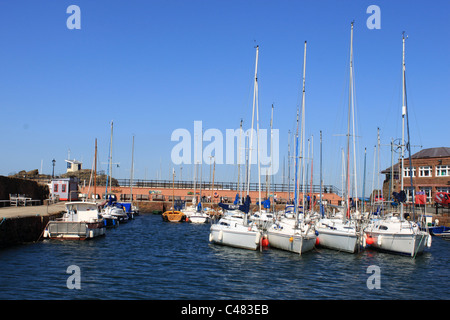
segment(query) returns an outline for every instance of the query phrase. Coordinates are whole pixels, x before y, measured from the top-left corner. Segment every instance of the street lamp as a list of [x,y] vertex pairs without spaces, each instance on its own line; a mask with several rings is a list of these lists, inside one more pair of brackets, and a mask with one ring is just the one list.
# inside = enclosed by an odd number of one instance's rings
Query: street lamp
[[54,178],[54,169],[56,161],[54,158],[52,161],[53,168],[52,173],[52,178]]

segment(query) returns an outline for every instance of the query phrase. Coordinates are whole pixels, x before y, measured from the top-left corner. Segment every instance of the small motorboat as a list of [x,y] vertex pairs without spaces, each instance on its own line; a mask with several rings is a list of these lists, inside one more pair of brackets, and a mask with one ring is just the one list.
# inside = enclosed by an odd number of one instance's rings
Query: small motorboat
[[70,202],[65,204],[66,210],[62,218],[53,221],[49,221],[44,231],[43,236],[44,238],[65,240],[82,240],[91,239],[105,234],[105,226],[103,218],[100,216],[97,204],[93,202],[80,202]]
[[162,215],[163,220],[169,222],[184,222],[186,219],[186,215],[182,212],[181,211],[169,210],[170,211],[165,211]]

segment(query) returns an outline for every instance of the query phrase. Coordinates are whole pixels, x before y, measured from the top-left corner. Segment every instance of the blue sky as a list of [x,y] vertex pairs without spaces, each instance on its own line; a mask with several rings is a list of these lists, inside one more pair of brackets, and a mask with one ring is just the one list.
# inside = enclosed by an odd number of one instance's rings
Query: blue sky
[[[306,76],[306,136],[314,136],[314,180],[318,185],[319,131],[323,131],[323,171],[325,184],[341,185],[341,148],[345,147],[346,120],[348,97],[350,22],[354,20],[354,61],[356,96],[357,164],[359,179],[362,175],[364,148],[367,147],[366,187],[372,186],[374,151],[379,126],[383,145],[401,136],[401,78],[402,30],[407,32],[406,53],[407,86],[412,145],[420,145],[424,148],[449,146],[447,125],[450,96],[449,31],[450,5],[449,1],[390,1],[338,0],[308,1],[228,0],[90,1],[74,0],[4,1],[0,1],[0,109],[2,117],[0,128],[0,174],[43,168],[43,173],[52,173],[51,159],[56,159],[56,173],[64,173],[67,155],[82,161],[84,168],[91,168],[94,151],[94,140],[98,139],[99,169],[106,170],[110,135],[110,122],[114,119],[113,161],[121,164],[112,172],[116,178],[128,178],[130,173],[132,136],[135,135],[135,179],[154,179],[162,173],[162,178],[171,179],[171,150],[177,144],[169,139],[174,129],[183,128],[193,132],[194,121],[202,120],[204,129],[237,129],[242,118],[246,129],[250,128],[255,56],[255,44],[259,44],[259,94],[260,128],[269,128],[271,105],[275,105],[274,126],[280,133],[280,171],[276,178],[281,183],[283,162],[287,158],[288,130],[295,131],[296,107],[300,106],[304,40],[308,42]],[[81,8],[81,30],[68,30],[66,8],[73,3]],[[377,4],[381,11],[381,30],[367,29],[367,6]],[[215,181],[237,181],[237,167],[232,165],[217,165]],[[391,164],[390,146],[382,146],[379,165],[383,170]],[[183,165],[183,179],[192,179],[193,165]],[[209,178],[209,167],[205,166],[203,175]]]

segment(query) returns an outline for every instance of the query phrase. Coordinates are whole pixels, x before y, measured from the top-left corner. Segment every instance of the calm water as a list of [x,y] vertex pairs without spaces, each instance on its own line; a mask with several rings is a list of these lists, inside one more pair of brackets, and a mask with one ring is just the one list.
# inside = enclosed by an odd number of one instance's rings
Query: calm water
[[[345,300],[354,299],[403,299],[450,299],[450,289],[448,285],[450,258],[450,242],[434,237],[432,247],[415,259],[367,250],[359,254],[347,254],[324,249],[319,249],[300,256],[292,253],[271,249],[255,252],[210,244],[208,238],[210,225],[176,224],[163,222],[160,215],[142,214],[134,220],[115,229],[108,230],[105,237],[83,242],[46,240],[38,243],[17,246],[0,250],[0,299],[82,299],[217,300],[239,300],[243,299],[262,300],[333,299]],[[66,283],[71,274],[65,273],[70,265],[79,266],[81,274],[81,289],[68,289]],[[372,265],[378,266],[381,273],[380,282],[381,288],[369,290],[366,283],[371,273],[367,273],[367,268]]]

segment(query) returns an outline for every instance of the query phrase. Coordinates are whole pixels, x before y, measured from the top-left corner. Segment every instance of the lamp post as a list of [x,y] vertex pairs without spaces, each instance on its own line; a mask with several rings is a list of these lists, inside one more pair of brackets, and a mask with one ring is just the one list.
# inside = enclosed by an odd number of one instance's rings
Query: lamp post
[[54,169],[56,161],[54,158],[52,161],[53,170],[52,168],[52,178],[54,178]]

